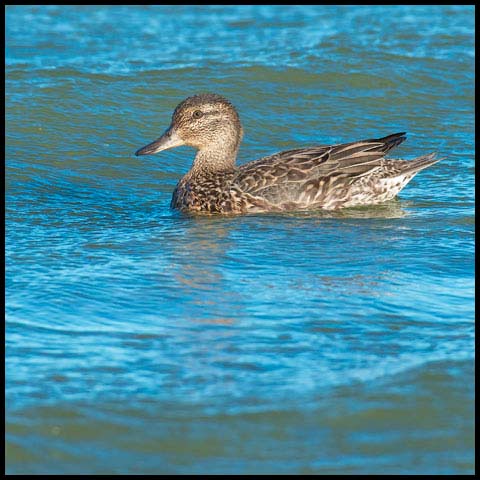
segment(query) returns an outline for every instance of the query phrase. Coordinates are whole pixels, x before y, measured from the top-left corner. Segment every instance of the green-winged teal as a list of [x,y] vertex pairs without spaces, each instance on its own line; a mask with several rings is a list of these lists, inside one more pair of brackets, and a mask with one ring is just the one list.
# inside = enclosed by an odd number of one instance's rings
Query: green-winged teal
[[186,211],[232,214],[313,209],[333,209],[381,203],[391,199],[420,171],[438,161],[433,154],[424,155],[409,161],[384,158],[385,154],[405,140],[405,132],[397,133],[381,138],[328,146],[317,146],[284,151],[239,166],[235,163],[243,131],[237,111],[229,101],[217,94],[201,94],[187,98],[178,105],[173,114],[171,125],[161,137],[137,151],[136,155],[152,154],[181,145],[192,146],[198,150],[191,169],[178,183],[172,196],[171,207]]

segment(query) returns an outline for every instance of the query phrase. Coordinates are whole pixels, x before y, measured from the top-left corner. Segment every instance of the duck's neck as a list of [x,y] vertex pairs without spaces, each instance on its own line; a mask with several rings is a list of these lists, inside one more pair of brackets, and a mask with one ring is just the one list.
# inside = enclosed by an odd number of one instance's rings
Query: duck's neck
[[220,148],[204,148],[198,151],[194,160],[192,167],[188,173],[189,176],[196,176],[234,170],[238,149],[238,147],[234,148],[225,148],[225,146]]

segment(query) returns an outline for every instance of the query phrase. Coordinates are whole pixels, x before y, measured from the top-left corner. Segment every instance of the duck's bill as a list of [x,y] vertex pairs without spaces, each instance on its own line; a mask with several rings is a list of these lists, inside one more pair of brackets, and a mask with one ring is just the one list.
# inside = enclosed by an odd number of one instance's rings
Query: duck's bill
[[136,151],[135,154],[137,156],[141,155],[154,154],[159,152],[165,150],[179,146],[184,145],[183,141],[172,129],[168,129],[160,138],[145,146]]

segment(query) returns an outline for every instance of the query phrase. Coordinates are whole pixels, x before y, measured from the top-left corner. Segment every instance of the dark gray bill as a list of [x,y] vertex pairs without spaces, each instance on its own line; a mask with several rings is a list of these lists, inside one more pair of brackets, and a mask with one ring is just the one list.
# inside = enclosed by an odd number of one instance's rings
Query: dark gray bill
[[135,153],[136,156],[151,154],[154,154],[164,150],[180,146],[184,144],[183,140],[172,130],[169,128],[161,137],[149,144],[137,150]]

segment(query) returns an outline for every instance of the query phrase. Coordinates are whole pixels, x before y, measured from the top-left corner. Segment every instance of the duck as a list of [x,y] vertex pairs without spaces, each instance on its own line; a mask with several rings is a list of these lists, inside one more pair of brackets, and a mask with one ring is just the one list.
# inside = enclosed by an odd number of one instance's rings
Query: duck
[[243,136],[243,130],[239,115],[233,104],[223,96],[215,93],[201,93],[186,98],[174,110],[170,126],[158,139],[137,150],[136,155],[148,155],[185,145],[195,148],[197,152],[190,169],[179,181],[173,193],[170,206],[183,212],[218,214],[240,214],[322,209],[331,210],[383,203],[393,199],[417,173],[439,161],[434,152],[410,160],[386,159],[385,155],[406,140],[406,132],[394,133],[381,138],[330,145],[320,145],[283,151],[237,166],[236,159]]

